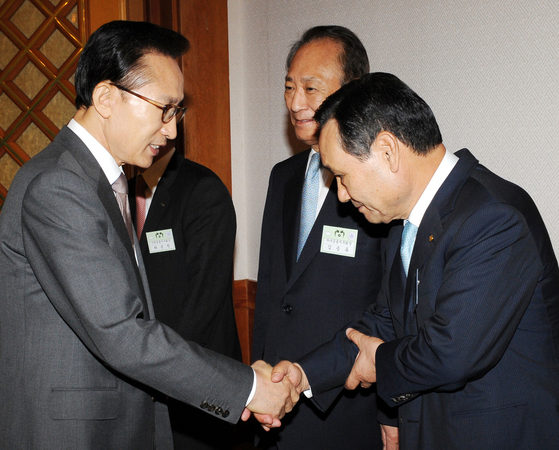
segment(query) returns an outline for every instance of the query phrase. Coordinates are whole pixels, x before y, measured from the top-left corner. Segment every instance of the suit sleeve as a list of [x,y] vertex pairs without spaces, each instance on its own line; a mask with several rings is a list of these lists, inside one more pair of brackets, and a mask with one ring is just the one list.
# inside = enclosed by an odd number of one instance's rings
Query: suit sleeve
[[542,267],[534,240],[522,215],[512,207],[502,204],[490,204],[478,209],[459,226],[446,250],[432,258],[433,270],[423,273],[416,314],[423,315],[422,309],[428,305],[434,305],[416,334],[381,345],[377,352],[377,389],[380,396],[388,403],[393,405],[407,401],[424,392],[433,391],[445,392],[460,389],[470,380],[482,377],[501,360],[533,296]]
[[23,203],[22,223],[25,252],[40,284],[55,309],[92,354],[104,364],[132,379],[154,388],[165,394],[198,407],[205,400],[230,411],[227,421],[236,422],[240,416],[252,386],[253,377],[252,368],[185,341],[175,332],[156,321],[145,318],[141,289],[132,280],[134,270],[123,243],[119,238],[94,187],[73,172],[57,170],[43,173],[30,183]]
[[[346,330],[350,327],[370,336],[376,336],[388,342],[396,338],[390,311],[385,293],[387,288],[387,277],[383,277],[383,281],[377,299],[364,312],[362,318],[339,330],[331,341],[325,343],[303,357],[298,361],[304,369],[313,392],[313,401],[321,410],[326,411],[337,397],[350,373],[359,350],[357,346],[346,337]],[[391,414],[380,414],[381,423],[393,424]],[[383,240],[381,253],[382,257],[382,267],[386,268],[386,255],[385,240]]]
[[220,324],[220,318],[225,302],[231,302],[233,259],[236,231],[236,216],[230,194],[218,177],[204,177],[193,188],[183,209],[182,228],[185,246],[183,266],[183,276],[187,279],[186,292],[179,294],[187,303],[179,310],[184,311],[184,316],[179,323],[181,335],[188,339],[199,341],[200,337],[206,336],[206,341],[212,342],[212,334],[220,332],[214,328]]

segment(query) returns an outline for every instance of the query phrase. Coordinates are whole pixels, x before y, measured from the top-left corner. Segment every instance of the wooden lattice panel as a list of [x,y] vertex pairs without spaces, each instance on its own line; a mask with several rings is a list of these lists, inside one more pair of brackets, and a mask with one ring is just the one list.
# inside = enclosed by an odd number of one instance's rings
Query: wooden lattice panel
[[84,0],[0,0],[0,211],[14,175],[23,164],[47,145],[75,113],[73,76],[86,38]]

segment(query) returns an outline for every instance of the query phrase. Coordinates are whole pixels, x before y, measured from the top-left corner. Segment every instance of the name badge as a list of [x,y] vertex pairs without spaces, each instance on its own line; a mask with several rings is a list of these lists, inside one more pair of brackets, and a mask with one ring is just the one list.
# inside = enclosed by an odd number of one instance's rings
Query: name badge
[[328,226],[324,225],[322,234],[321,253],[327,253],[349,257],[355,257],[358,232],[358,230],[345,228]]
[[171,251],[177,250],[176,249],[172,229],[166,229],[146,233],[146,236],[150,253],[155,253]]

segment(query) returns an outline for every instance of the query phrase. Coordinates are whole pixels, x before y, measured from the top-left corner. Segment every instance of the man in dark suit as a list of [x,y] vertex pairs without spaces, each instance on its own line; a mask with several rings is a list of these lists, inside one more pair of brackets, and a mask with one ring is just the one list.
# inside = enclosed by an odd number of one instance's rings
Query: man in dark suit
[[118,21],[103,25],[91,37],[83,51],[76,73],[77,114],[46,149],[26,163],[16,174],[0,216],[0,440],[3,448],[150,449],[172,449],[172,438],[166,405],[158,400],[167,395],[234,424],[246,412],[244,408],[273,411],[273,415],[280,418],[298,396],[285,384],[275,391],[267,381],[272,368],[258,362],[252,368],[187,341],[155,319],[142,257],[130,218],[122,164],[132,164],[146,168],[167,140],[176,137],[176,122],[182,118],[183,77],[176,59],[188,49],[188,41],[178,33],[148,23]]
[[[242,359],[235,319],[232,295],[233,255],[236,231],[236,217],[230,194],[218,176],[209,169],[187,159],[173,147],[166,147],[154,160],[154,164],[130,181],[131,209],[151,291],[155,315],[160,322],[170,327],[186,340],[193,341],[204,347],[238,360]],[[231,426],[180,402],[169,399],[168,404],[175,449],[192,449],[232,448]],[[163,239],[157,239],[157,233],[163,233]],[[141,190],[134,195],[136,185]]]
[[[313,119],[314,113],[325,98],[346,83],[367,73],[370,69],[366,51],[357,36],[347,28],[336,26],[320,26],[309,29],[291,48],[286,65],[285,100],[297,138],[312,147],[276,165],[271,173],[262,226],[260,254],[253,338],[253,360],[264,359],[273,364],[283,359],[297,359],[331,337],[342,327],[358,317],[378,293],[381,278],[380,251],[380,237],[385,235],[386,228],[369,224],[352,205],[338,203],[337,187],[330,172],[317,166],[319,183],[316,203],[312,208],[311,230],[305,243],[301,242],[301,219],[306,205],[312,201],[303,196],[305,181],[312,169],[312,157],[319,163],[317,127]],[[287,418],[284,427],[262,435],[258,447],[297,450],[350,448],[354,450],[380,449],[382,445],[377,417],[376,396],[372,389],[353,392],[344,392],[335,399],[335,405],[322,413],[310,401],[300,402],[295,411]],[[347,252],[347,242],[354,250]]]
[[[386,268],[379,297],[350,331],[342,330],[334,340],[299,360],[304,372],[300,389],[311,387],[316,402],[326,408],[332,395],[345,383],[348,388],[376,383],[379,396],[399,412],[399,441],[400,449],[527,449],[556,447],[559,439],[559,273],[550,239],[536,206],[525,191],[484,168],[466,148],[453,154],[445,149],[432,109],[414,92],[392,74],[375,73],[347,86],[326,101],[316,116],[321,126],[320,145],[323,164],[331,169],[338,181],[340,201],[351,201],[372,223],[404,219],[404,225],[392,229],[382,256]],[[297,374],[295,367],[283,362],[277,371]]]

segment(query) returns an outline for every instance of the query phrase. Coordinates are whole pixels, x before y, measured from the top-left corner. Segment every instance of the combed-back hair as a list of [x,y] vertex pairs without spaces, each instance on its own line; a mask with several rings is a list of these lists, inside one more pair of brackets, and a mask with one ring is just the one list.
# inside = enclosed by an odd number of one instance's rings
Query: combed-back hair
[[426,154],[442,142],[442,137],[434,115],[427,103],[408,86],[393,74],[377,72],[366,75],[345,85],[325,100],[315,114],[314,118],[321,128],[330,118],[337,121],[342,147],[347,153],[366,160],[370,154],[370,147],[381,131],[388,131],[418,154]]
[[339,56],[343,74],[342,85],[362,76],[369,72],[369,62],[366,50],[357,35],[347,28],[341,26],[329,25],[312,27],[306,31],[299,40],[293,44],[288,54],[286,62],[286,70],[288,71],[296,52],[303,46],[312,42],[323,40],[331,40],[337,43],[342,48]]
[[147,22],[121,21],[114,21],[103,25],[92,34],[83,51],[79,61],[75,76],[76,98],[76,108],[91,107],[93,90],[98,83],[105,81],[116,83],[130,89],[138,88],[150,82],[150,74],[143,63],[142,57],[150,53],[177,58],[184,54],[189,48],[189,41],[179,33]]

